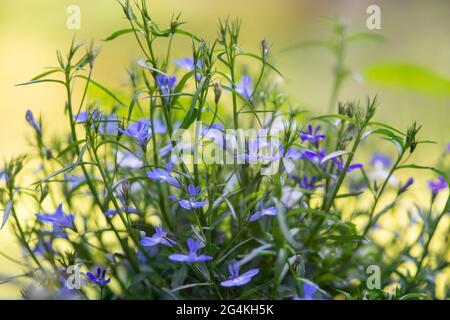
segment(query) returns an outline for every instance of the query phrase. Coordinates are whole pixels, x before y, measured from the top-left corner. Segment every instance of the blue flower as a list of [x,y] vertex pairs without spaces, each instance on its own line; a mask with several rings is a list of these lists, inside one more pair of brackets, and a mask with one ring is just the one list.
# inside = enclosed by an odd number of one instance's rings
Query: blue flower
[[123,134],[136,139],[138,143],[142,146],[146,146],[151,136],[150,126],[150,122],[148,119],[144,119],[136,122],[130,125],[124,130],[120,128],[117,130]]
[[57,252],[53,249],[51,241],[41,239],[37,244],[33,250],[33,253],[36,255],[40,255],[44,256],[50,254],[54,254]]
[[251,86],[252,78],[253,77],[246,76],[242,76],[241,81],[242,82],[235,85],[236,89],[237,92],[246,99],[249,100],[251,99],[253,92],[253,90]]
[[296,148],[291,147],[291,148],[288,149],[285,156],[286,159],[299,160],[305,158],[304,151]]
[[[166,126],[160,120],[154,119],[153,122],[153,133],[156,134],[165,134],[167,130]],[[150,125],[151,127],[151,123],[150,121]]]
[[303,152],[304,158],[310,161],[319,164],[317,165],[322,165],[322,160],[326,155],[326,151],[327,150],[323,149],[319,151],[305,150]]
[[233,261],[228,265],[228,269],[230,276],[227,280],[221,282],[221,286],[226,287],[241,286],[246,284],[250,282],[254,276],[258,274],[259,273],[259,269],[252,269],[248,271],[241,275],[239,275],[239,265],[237,261]]
[[410,177],[405,184],[400,186],[398,193],[399,194],[406,192],[409,188],[414,182],[414,179],[411,177]]
[[170,260],[176,262],[183,262],[188,263],[199,262],[203,262],[212,260],[212,256],[202,255],[197,255],[198,249],[199,251],[200,246],[199,242],[191,238],[188,238],[187,243],[188,250],[188,254],[187,255],[183,254],[171,254],[169,257]]
[[125,202],[123,198],[124,197],[119,196],[119,200],[122,206],[119,211],[118,211],[114,209],[108,210],[104,212],[105,217],[110,217],[115,215],[120,212],[125,213],[131,214],[132,213],[136,214],[138,213],[137,209],[132,206],[126,206]]
[[193,184],[190,184],[188,188],[189,198],[187,199],[181,199],[175,196],[169,196],[169,199],[176,201],[180,204],[180,206],[187,210],[191,210],[193,209],[200,208],[208,204],[208,202],[206,201],[196,201],[195,196],[200,193],[200,186],[195,187]]
[[57,227],[62,228],[67,228],[74,229],[74,215],[69,214],[65,215],[62,209],[62,204],[60,204],[57,208],[55,212],[53,214],[43,213],[39,213],[35,215],[40,222],[50,224]]
[[[201,60],[198,60],[196,64],[194,64],[194,60],[191,58],[185,57],[179,60],[175,60],[174,63],[178,66],[190,72],[191,71],[192,71],[195,69],[199,70],[203,67],[202,66]],[[200,79],[201,77],[201,73],[197,71],[195,75],[197,79]]]
[[119,128],[119,120],[117,116],[113,114],[111,114],[106,118],[102,120],[98,130],[99,133],[104,135],[105,134],[113,135],[116,134]]
[[70,190],[72,190],[76,188],[85,181],[85,177],[83,176],[70,176],[66,175],[65,177],[65,181],[69,183]]
[[100,113],[97,109],[92,112],[92,113],[88,111],[86,112],[80,112],[79,114],[75,115],[72,117],[75,122],[80,123],[84,123],[86,122],[91,118],[95,120],[99,120],[101,116],[101,111]]
[[313,176],[309,179],[306,175],[301,178],[294,176],[290,176],[290,178],[294,180],[298,185],[301,188],[306,190],[310,190],[312,191],[318,188],[324,186],[322,185],[317,185],[317,182],[321,179],[317,178],[319,177]]
[[176,244],[176,242],[172,240],[167,237],[167,232],[164,231],[162,226],[158,226],[157,228],[156,226],[156,232],[150,237],[145,237],[140,241],[141,245],[145,247],[149,247],[154,246],[159,244],[163,244],[167,246],[172,246]]
[[96,276],[90,272],[87,272],[86,275],[89,280],[99,286],[103,286],[107,284],[111,281],[111,278],[107,279],[105,279],[106,273],[106,269],[101,269],[100,267],[98,268],[97,269],[97,274]]
[[392,163],[392,159],[388,157],[381,153],[374,153],[371,160],[371,164],[373,167],[386,169],[386,168],[390,167]]
[[156,80],[157,84],[161,91],[162,95],[166,102],[169,100],[171,92],[175,85],[176,81],[176,77],[174,76],[168,76],[164,74],[159,74],[161,75],[156,76]]
[[322,127],[318,126],[314,129],[310,124],[309,126],[308,124],[306,132],[305,130],[299,130],[299,132],[300,138],[302,142],[306,141],[310,141],[314,146],[318,147],[320,140],[321,139],[325,139],[327,135],[323,134],[319,134],[320,128]]
[[441,176],[439,177],[438,177],[437,181],[429,180],[428,182],[428,186],[433,196],[435,196],[442,190],[446,189],[448,186],[446,180]]
[[250,216],[249,221],[252,222],[257,220],[264,216],[276,216],[278,213],[277,207],[273,206],[271,207],[270,207],[256,211],[253,215]]
[[[330,159],[333,161],[333,162],[341,172],[343,171],[345,167],[343,158],[341,156]],[[348,168],[347,172],[350,172],[356,169],[362,168],[363,166],[362,164],[358,163],[354,164],[351,164]]]
[[171,170],[173,169],[173,165],[174,165],[171,161],[167,166],[167,170],[165,170],[160,168],[156,168],[152,171],[148,171],[147,173],[147,177],[153,180],[158,181],[164,181],[171,185],[175,187],[180,188],[180,185],[177,179],[172,176],[171,175]]
[[31,110],[27,110],[26,113],[25,117],[27,122],[38,132],[40,132],[41,128],[39,124],[37,123]]
[[309,282],[305,282],[303,286],[303,297],[296,297],[295,300],[312,300],[315,298],[313,298],[318,289],[318,287],[316,284]]

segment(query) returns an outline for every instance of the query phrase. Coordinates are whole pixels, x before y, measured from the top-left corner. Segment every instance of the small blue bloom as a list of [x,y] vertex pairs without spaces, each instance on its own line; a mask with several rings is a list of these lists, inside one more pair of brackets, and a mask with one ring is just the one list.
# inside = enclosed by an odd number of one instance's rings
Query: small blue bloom
[[252,269],[248,271],[241,275],[239,275],[239,265],[237,261],[233,261],[228,265],[228,269],[230,276],[227,280],[221,282],[221,286],[226,287],[241,286],[246,284],[250,282],[254,276],[258,274],[259,273],[259,269]]
[[57,227],[62,228],[67,228],[74,229],[74,215],[68,214],[67,215],[63,212],[62,208],[62,204],[61,203],[53,214],[43,213],[39,213],[35,215],[40,222],[50,224]]
[[253,92],[253,90],[251,86],[252,78],[253,77],[246,76],[242,76],[241,81],[240,83],[236,84],[236,91],[242,96],[246,99],[249,100],[251,99]]
[[107,284],[111,281],[111,278],[107,279],[105,279],[106,273],[106,269],[101,269],[100,267],[98,268],[97,269],[97,274],[96,276],[90,272],[87,272],[86,275],[89,280],[99,286],[103,286]]
[[119,211],[118,211],[114,209],[108,210],[104,212],[105,217],[110,217],[115,215],[120,212],[123,213],[133,214],[137,214],[138,213],[137,209],[132,206],[126,206],[125,202],[123,198],[124,197],[119,196],[119,200],[122,206]]
[[[178,66],[190,72],[191,71],[195,70],[193,69],[201,70],[202,66],[202,64],[200,60],[198,60],[196,64],[194,64],[194,60],[191,58],[185,57],[179,60],[175,60],[174,63]],[[201,73],[197,71],[195,75],[198,81],[201,77]]]
[[200,208],[208,204],[208,202],[206,201],[196,201],[196,197],[200,192],[200,186],[195,187],[193,184],[190,184],[188,188],[189,198],[187,199],[181,199],[175,196],[169,196],[169,199],[176,201],[180,204],[180,206],[187,210],[191,210],[193,209]]
[[391,166],[392,162],[392,159],[388,157],[381,153],[374,153],[371,160],[371,165],[374,167],[382,168],[385,169]]
[[95,120],[99,120],[101,116],[101,111],[100,113],[97,109],[92,112],[92,113],[88,111],[86,112],[81,112],[78,114],[77,115],[73,115],[73,120],[78,123],[84,123],[86,122],[91,118]]
[[70,190],[72,190],[76,188],[85,181],[85,177],[83,176],[70,176],[66,175],[65,177],[65,181],[69,183]]
[[162,226],[158,226],[157,228],[156,226],[156,232],[150,237],[145,237],[140,241],[141,245],[145,247],[149,247],[154,246],[159,244],[163,244],[167,246],[172,246],[176,244],[176,242],[172,240],[167,237],[167,233],[163,230]]
[[448,186],[446,181],[441,175],[436,181],[430,180],[428,182],[428,186],[433,196],[435,196],[441,191],[447,188]]
[[309,282],[305,282],[303,286],[303,297],[296,297],[295,300],[313,300],[316,293],[318,289],[318,287],[316,284]]
[[414,182],[414,180],[411,176],[404,185],[400,186],[398,193],[400,194],[406,192],[409,188]]
[[183,254],[171,254],[169,257],[170,260],[176,262],[183,262],[188,263],[199,262],[203,262],[212,260],[212,256],[202,255],[197,255],[197,253],[200,247],[200,243],[192,238],[188,238],[187,243],[188,250],[188,254],[187,255]]
[[[160,120],[154,119],[153,122],[153,133],[156,134],[165,134],[167,130],[166,126]],[[151,127],[151,123],[150,121],[150,125]]]
[[314,129],[310,124],[309,126],[308,124],[306,132],[305,130],[299,130],[299,132],[300,138],[302,142],[306,141],[310,141],[314,146],[318,147],[320,140],[326,138],[326,134],[320,134],[319,132],[321,128],[322,127],[318,126]]
[[168,76],[164,74],[159,74],[161,75],[156,76],[156,80],[157,84],[161,91],[162,95],[166,102],[169,100],[171,92],[175,85],[176,81],[176,77],[174,76]]
[[306,175],[301,178],[294,176],[290,176],[290,178],[294,180],[298,185],[301,188],[305,190],[310,190],[312,191],[320,187],[323,187],[322,183],[318,185],[317,182],[321,179],[317,178],[319,177],[313,176],[309,179]]
[[291,147],[291,148],[288,149],[285,156],[286,159],[299,160],[305,158],[304,151],[296,148]]
[[146,146],[151,136],[150,126],[150,122],[148,119],[144,119],[136,122],[130,125],[124,130],[120,128],[117,130],[123,134],[136,139],[140,146]]
[[39,124],[37,123],[31,110],[27,110],[26,112],[26,116],[25,117],[27,122],[38,132],[40,132],[41,128]]
[[175,187],[180,188],[180,185],[178,181],[175,177],[171,176],[171,171],[173,168],[173,164],[171,161],[167,166],[167,170],[166,170],[159,168],[155,168],[154,170],[150,171],[147,172],[147,177],[153,180],[158,181],[164,181],[171,185]]
[[36,255],[40,255],[45,256],[49,254],[54,254],[57,252],[53,249],[51,241],[41,239],[37,244],[33,250],[33,253]]
[[278,213],[277,207],[273,206],[271,207],[270,207],[256,211],[253,215],[250,216],[249,221],[252,222],[257,220],[264,216],[276,216]]
[[[344,162],[343,158],[341,156],[330,159],[333,161],[333,162],[341,172],[345,169]],[[363,167],[363,165],[359,163],[355,163],[357,164],[351,164],[348,168],[347,172],[351,172],[352,171]]]
[[100,126],[99,124],[98,132],[103,135],[107,134],[111,135],[115,135],[117,132],[119,128],[119,120],[117,116],[113,114],[111,114],[106,118],[102,120]]

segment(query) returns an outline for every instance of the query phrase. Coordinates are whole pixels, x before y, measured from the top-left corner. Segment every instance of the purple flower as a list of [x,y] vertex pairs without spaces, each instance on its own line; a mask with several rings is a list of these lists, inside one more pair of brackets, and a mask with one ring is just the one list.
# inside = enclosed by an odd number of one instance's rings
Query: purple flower
[[172,240],[167,237],[167,233],[163,230],[162,226],[158,226],[157,228],[156,226],[156,232],[150,237],[144,237],[140,242],[142,246],[147,247],[151,247],[159,244],[163,244],[167,246],[172,246],[176,244],[176,242]]
[[406,192],[409,188],[414,182],[414,179],[411,177],[410,177],[405,184],[400,186],[398,193],[399,194]]
[[448,143],[447,146],[447,152],[450,153],[450,143]]
[[193,209],[200,208],[208,204],[208,202],[206,201],[196,201],[196,197],[200,192],[200,186],[195,187],[193,184],[190,184],[188,188],[189,198],[187,199],[181,199],[175,196],[169,196],[169,199],[176,201],[180,204],[180,206],[187,210],[191,210]]
[[44,256],[48,254],[54,254],[57,252],[53,249],[51,241],[41,239],[37,244],[33,250],[33,253],[36,255],[40,255]]
[[252,269],[248,271],[241,275],[239,275],[239,265],[237,261],[233,261],[228,265],[228,269],[230,276],[227,280],[221,282],[221,286],[226,287],[241,286],[246,284],[250,282],[254,276],[258,274],[259,273],[259,269]]
[[[345,169],[344,161],[342,157],[343,156],[341,156],[330,159],[333,161],[333,162],[341,172]],[[351,164],[348,168],[347,172],[350,172],[356,169],[362,168],[363,166],[362,164],[358,163],[354,164]]]
[[446,180],[445,181],[444,177],[441,176],[439,177],[438,177],[437,181],[429,180],[428,184],[429,188],[431,191],[433,196],[435,196],[442,190],[446,189],[448,186]]
[[119,200],[122,206],[119,211],[118,211],[114,209],[108,210],[104,212],[105,217],[110,217],[115,215],[120,212],[125,213],[132,214],[130,213],[136,214],[138,213],[137,209],[132,206],[126,206],[125,202],[123,198],[124,197],[119,196]]
[[40,125],[37,123],[31,110],[27,110],[26,113],[25,118],[28,123],[37,131],[39,132],[41,129]]
[[326,155],[326,151],[327,150],[323,149],[319,151],[305,150],[303,152],[304,158],[310,161],[319,164],[317,165],[322,165],[322,160]]
[[294,176],[290,176],[290,178],[294,180],[298,185],[301,188],[306,190],[310,190],[312,191],[318,188],[323,186],[322,184],[318,185],[317,186],[317,182],[321,179],[317,178],[319,177],[313,176],[309,179],[306,175],[301,178]]
[[[191,58],[185,57],[179,60],[175,60],[174,63],[178,66],[189,71],[193,71],[194,69],[198,69],[199,71],[202,67],[202,64],[200,60],[198,60],[196,64],[194,64],[194,60]],[[198,80],[201,78],[201,74],[200,72],[196,72],[196,75],[195,75]]]
[[[153,133],[156,134],[165,134],[167,130],[166,126],[159,120],[155,119],[153,121]],[[150,123],[150,128],[151,126],[151,121]]]
[[287,150],[285,157],[286,159],[299,160],[303,159],[305,157],[304,152],[305,151],[295,148],[292,147]]
[[103,286],[109,283],[111,281],[110,277],[109,279],[105,279],[106,273],[106,269],[101,269],[100,267],[98,268],[97,269],[97,274],[96,276],[90,272],[87,272],[86,275],[89,280],[99,286]]
[[251,99],[253,92],[253,90],[251,86],[252,78],[253,77],[246,76],[242,76],[241,81],[241,83],[236,84],[235,87],[237,92],[246,99],[249,100]]
[[392,163],[392,159],[388,157],[383,154],[379,153],[374,153],[371,160],[371,164],[373,167],[384,168],[384,169],[390,167]]
[[306,141],[310,141],[314,146],[318,147],[320,140],[321,139],[325,139],[327,135],[323,134],[319,134],[320,128],[322,127],[318,126],[317,126],[315,130],[310,124],[309,126],[308,124],[306,132],[305,130],[299,130],[299,132],[300,138],[302,142]]
[[295,300],[311,300],[315,299],[313,297],[317,291],[318,290],[318,286],[316,284],[308,282],[305,282],[303,286],[303,297],[296,297]]
[[183,262],[188,263],[199,262],[203,262],[212,260],[212,256],[202,255],[197,255],[197,253],[200,247],[200,243],[192,238],[188,238],[187,243],[188,250],[188,254],[187,255],[183,254],[171,254],[169,257],[170,260],[176,262]]
[[86,122],[91,118],[95,120],[97,120],[101,117],[101,113],[97,110],[94,110],[92,113],[88,111],[86,112],[80,112],[79,114],[75,115],[72,117],[75,122],[80,123],[84,123]]
[[103,135],[106,134],[113,135],[117,133],[119,126],[119,120],[117,116],[113,114],[111,114],[106,118],[102,120],[100,125],[98,129],[98,132]]
[[276,216],[278,212],[277,207],[273,206],[271,207],[265,208],[257,211],[252,215],[250,216],[249,221],[252,222],[257,220],[264,216]]
[[66,175],[65,177],[65,181],[69,183],[70,190],[72,190],[76,188],[85,181],[85,177],[83,176],[70,176]]
[[180,185],[177,179],[170,175],[174,165],[171,161],[167,166],[167,170],[166,170],[160,168],[156,168],[152,171],[148,171],[147,173],[147,177],[153,180],[158,181],[164,181],[171,185],[175,187],[180,188]]
[[156,80],[158,87],[159,87],[163,97],[166,101],[167,102],[170,97],[169,96],[176,83],[176,77],[174,76],[168,76],[164,74],[159,74],[161,75],[156,76]]
[[124,130],[118,127],[118,131],[123,134],[136,139],[138,143],[142,146],[146,146],[148,141],[149,140],[151,136],[150,126],[150,122],[148,119],[144,119],[136,122],[130,125]]
[[57,208],[55,212],[53,214],[43,213],[39,213],[35,215],[40,222],[50,224],[59,228],[67,228],[74,229],[74,215],[69,214],[65,215],[62,209],[62,204],[60,204]]

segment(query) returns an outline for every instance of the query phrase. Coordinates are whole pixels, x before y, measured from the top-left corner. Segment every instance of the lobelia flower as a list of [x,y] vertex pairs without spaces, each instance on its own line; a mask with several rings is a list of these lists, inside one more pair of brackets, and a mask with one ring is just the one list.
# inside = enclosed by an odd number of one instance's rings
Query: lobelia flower
[[326,155],[326,151],[327,150],[323,149],[319,151],[305,150],[303,152],[304,158],[309,161],[316,163],[319,165],[322,165],[322,160]]
[[33,253],[36,255],[42,255],[44,256],[48,254],[53,254],[58,253],[53,249],[51,241],[41,239],[36,245],[34,249],[33,248]]
[[288,149],[285,155],[285,158],[288,159],[296,160],[300,160],[304,158],[305,158],[304,151],[296,148],[291,147],[291,148]]
[[253,92],[253,90],[251,86],[252,78],[253,77],[246,76],[242,76],[241,81],[241,82],[235,85],[236,91],[242,96],[246,99],[249,100],[251,99]]
[[72,190],[76,188],[85,181],[85,177],[83,176],[71,176],[65,175],[65,181],[69,183],[70,190]]
[[142,246],[147,247],[151,247],[159,244],[163,244],[167,246],[172,246],[176,244],[176,242],[172,240],[167,237],[167,232],[164,231],[162,226],[158,226],[157,228],[156,226],[156,232],[150,237],[144,237],[140,242]]
[[305,130],[300,130],[298,131],[302,142],[306,141],[310,141],[314,146],[318,147],[319,144],[321,139],[325,139],[327,135],[323,134],[320,134],[319,132],[321,128],[322,127],[318,126],[314,129],[310,124],[309,126],[308,124],[306,132]]
[[298,300],[312,300],[315,298],[313,298],[318,289],[318,287],[316,284],[308,282],[305,282],[303,286],[303,297],[296,297],[293,299]]
[[174,76],[168,76],[164,74],[159,74],[161,75],[156,76],[156,81],[159,88],[165,101],[167,102],[169,101],[171,92],[175,85],[176,81],[176,77]]
[[27,110],[26,113],[25,118],[28,123],[38,132],[40,132],[41,128],[39,124],[37,123],[31,110]]
[[86,112],[80,112],[79,114],[75,115],[72,116],[73,120],[78,123],[83,123],[87,122],[90,117],[95,120],[101,119],[100,118],[102,113],[97,110],[94,110],[92,113],[88,111]]
[[67,215],[63,212],[62,208],[62,204],[60,204],[57,208],[55,212],[53,214],[43,213],[39,213],[35,215],[40,222],[53,225],[54,227],[61,228],[65,228],[74,229],[74,215],[68,214]]
[[147,177],[155,181],[164,181],[171,185],[175,187],[180,188],[180,185],[178,181],[175,177],[171,176],[171,172],[173,168],[174,164],[173,162],[169,162],[169,163],[166,168],[168,169],[166,170],[160,168],[156,168],[152,171],[148,171],[147,173]]
[[[341,172],[344,170],[344,161],[342,157],[341,156],[330,159],[333,161],[333,162]],[[351,164],[348,168],[347,172],[350,172],[356,169],[362,168],[363,166],[362,164],[358,163],[354,164]]]
[[300,188],[307,190],[311,190],[312,191],[320,187],[324,187],[323,186],[322,184],[318,185],[317,186],[317,182],[321,179],[317,178],[319,177],[313,176],[309,179],[306,175],[301,178],[294,176],[290,176],[290,178],[294,180]]
[[405,184],[400,186],[398,193],[399,194],[406,192],[409,188],[414,182],[414,179],[411,177],[410,177]]
[[[194,63],[194,59],[186,57],[183,58],[179,60],[175,60],[174,63],[178,66],[190,72],[196,69],[200,70],[202,68],[202,64],[200,60],[199,59],[195,65]],[[195,75],[198,81],[201,77],[201,73],[197,71]]]
[[86,273],[87,278],[92,282],[98,285],[99,286],[103,286],[107,284],[111,281],[111,278],[105,279],[106,273],[106,269],[101,269],[103,268],[98,267],[96,277],[93,273],[89,272]]
[[[373,180],[377,181],[381,181],[386,179],[389,175],[390,168],[392,164],[392,159],[388,157],[381,153],[375,152],[377,153],[374,153],[371,160],[371,164],[373,168],[373,170],[372,171],[368,173],[368,177]],[[391,184],[395,184],[397,182],[397,178],[393,176],[391,176],[388,182]]]
[[118,211],[114,209],[108,210],[104,212],[105,217],[110,217],[115,215],[120,212],[125,213],[132,214],[130,213],[136,214],[138,213],[137,209],[132,206],[126,206],[125,202],[122,196],[119,196],[119,200],[122,206],[119,211]]
[[183,254],[172,254],[169,256],[169,260],[176,262],[192,263],[195,262],[203,262],[212,260],[212,256],[202,255],[197,255],[197,253],[200,247],[200,243],[192,238],[188,238],[187,243],[188,250],[188,254],[187,255]]
[[442,190],[446,189],[448,186],[446,180],[441,176],[439,177],[438,177],[436,181],[430,180],[428,182],[428,186],[433,196],[435,196]]
[[150,122],[148,119],[144,119],[136,122],[130,125],[124,130],[120,128],[117,128],[119,132],[125,135],[136,139],[140,146],[146,146],[151,136],[150,126]]
[[237,261],[233,261],[228,265],[228,269],[230,276],[227,280],[221,282],[221,286],[226,287],[241,286],[246,284],[250,282],[254,276],[258,274],[259,273],[259,269],[255,268],[248,271],[241,275],[239,275],[239,265]]
[[117,133],[119,126],[119,120],[117,116],[113,114],[110,114],[109,116],[102,120],[99,126],[98,131],[99,133],[104,135],[105,134],[113,135]]
[[[161,120],[154,119],[153,122],[153,133],[156,134],[162,134],[162,135],[166,133],[167,129],[163,122],[159,121]],[[152,128],[151,119],[150,121],[150,128]]]
[[249,221],[252,222],[258,220],[264,216],[276,216],[278,213],[277,207],[273,206],[271,207],[265,208],[257,211],[252,215],[249,217]]
[[172,200],[177,201],[180,205],[182,207],[187,210],[191,210],[193,209],[200,208],[208,204],[208,202],[206,201],[196,201],[195,196],[199,194],[200,192],[200,186],[195,186],[194,184],[190,184],[188,187],[189,199],[181,199],[175,196],[169,196],[169,199]]

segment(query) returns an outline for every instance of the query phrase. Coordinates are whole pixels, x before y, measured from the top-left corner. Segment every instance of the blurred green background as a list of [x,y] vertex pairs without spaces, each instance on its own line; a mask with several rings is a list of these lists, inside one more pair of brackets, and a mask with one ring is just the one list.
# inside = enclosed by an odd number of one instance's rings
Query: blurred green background
[[[284,88],[294,101],[315,112],[326,112],[331,90],[333,59],[328,52],[315,48],[287,51],[283,49],[295,44],[314,39],[324,39],[329,36],[330,25],[323,17],[338,17],[348,25],[351,31],[371,32],[383,35],[386,39],[381,42],[357,42],[351,46],[345,61],[356,75],[345,82],[340,99],[364,98],[368,94],[378,94],[381,102],[378,118],[402,129],[416,119],[423,127],[421,137],[439,142],[438,146],[426,145],[416,157],[423,164],[433,164],[446,143],[450,141],[450,123],[448,113],[450,105],[450,1],[390,0],[379,1],[351,0],[232,0],[222,1],[200,0],[155,0],[150,2],[151,14],[162,26],[167,27],[173,14],[182,13],[182,20],[188,22],[184,28],[211,40],[216,34],[218,18],[237,17],[243,20],[240,45],[247,50],[257,50],[260,40],[265,38],[273,45],[272,54],[275,64],[284,75]],[[0,159],[6,159],[14,154],[28,151],[25,136],[30,134],[24,119],[25,111],[30,108],[37,114],[41,113],[48,130],[55,135],[65,131],[65,122],[61,121],[64,109],[64,90],[47,84],[20,88],[14,85],[28,80],[48,67],[56,65],[56,48],[65,53],[74,34],[78,40],[94,41],[101,46],[101,52],[94,70],[94,78],[113,88],[125,87],[127,79],[126,69],[134,59],[142,58],[132,37],[124,36],[113,42],[100,41],[118,29],[128,27],[116,0],[16,0],[0,2]],[[407,69],[403,80],[404,86],[384,86],[363,77],[365,69],[375,63],[386,62],[406,62],[419,66],[423,69]],[[367,8],[372,3],[381,7],[382,30],[372,32],[366,28]],[[66,27],[67,7],[73,3],[81,8],[81,30],[70,30]],[[13,245],[7,229],[0,233],[1,251],[16,257],[20,254]],[[17,266],[0,256],[0,275],[21,273]],[[0,298],[13,298],[18,296],[20,290],[7,284],[0,287]],[[175,48],[175,59],[189,54],[189,40]]]

